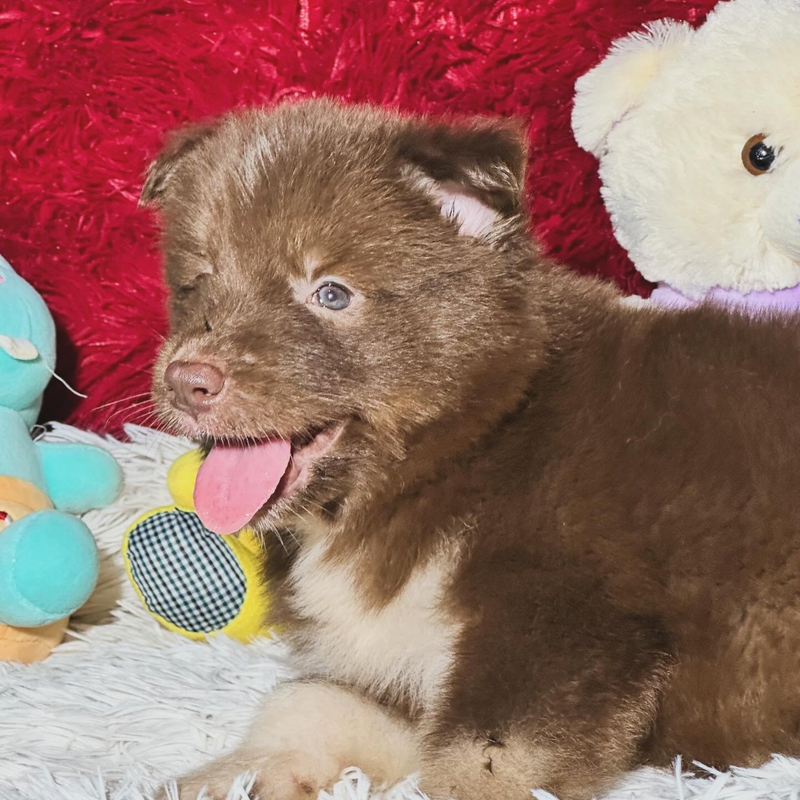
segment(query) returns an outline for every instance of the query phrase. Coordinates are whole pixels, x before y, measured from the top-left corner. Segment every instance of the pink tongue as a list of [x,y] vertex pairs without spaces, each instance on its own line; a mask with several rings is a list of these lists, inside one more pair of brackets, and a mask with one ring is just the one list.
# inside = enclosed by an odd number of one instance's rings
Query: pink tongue
[[273,439],[260,444],[243,447],[220,445],[215,445],[199,469],[195,485],[194,494],[195,509],[202,523],[211,531],[224,535],[235,533],[247,525],[256,513],[272,496],[286,471],[291,457],[291,444],[283,439]]

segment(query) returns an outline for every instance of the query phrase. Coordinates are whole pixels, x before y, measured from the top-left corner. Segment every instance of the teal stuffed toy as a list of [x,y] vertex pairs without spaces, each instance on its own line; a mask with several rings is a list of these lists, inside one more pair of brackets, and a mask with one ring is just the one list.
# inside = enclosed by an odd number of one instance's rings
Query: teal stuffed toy
[[42,394],[55,370],[55,325],[42,297],[0,257],[0,458],[0,660],[33,661],[45,657],[63,637],[69,616],[89,598],[98,576],[98,554],[92,533],[76,515],[111,503],[120,491],[122,474],[116,462],[107,451],[87,445],[33,441],[30,432],[41,408]]

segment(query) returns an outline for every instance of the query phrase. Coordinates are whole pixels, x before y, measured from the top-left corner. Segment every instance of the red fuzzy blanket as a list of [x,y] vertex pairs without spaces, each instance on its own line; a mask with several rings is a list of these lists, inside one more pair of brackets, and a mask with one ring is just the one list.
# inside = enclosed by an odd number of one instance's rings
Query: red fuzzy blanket
[[628,291],[646,293],[648,289],[614,241],[600,198],[594,161],[575,146],[569,122],[574,80],[597,62],[613,39],[665,15],[700,23],[714,0],[544,0],[512,1],[400,0],[2,0],[0,8],[0,252],[46,296],[60,329],[58,372],[89,397],[81,402],[59,388],[51,389],[45,413],[83,425],[115,431],[123,421],[146,420],[150,362],[166,326],[153,216],[136,208],[144,168],[157,152],[165,129],[237,106],[324,94],[422,111],[521,115],[530,125],[531,161],[529,188],[535,231],[549,251],[580,270],[608,275]]

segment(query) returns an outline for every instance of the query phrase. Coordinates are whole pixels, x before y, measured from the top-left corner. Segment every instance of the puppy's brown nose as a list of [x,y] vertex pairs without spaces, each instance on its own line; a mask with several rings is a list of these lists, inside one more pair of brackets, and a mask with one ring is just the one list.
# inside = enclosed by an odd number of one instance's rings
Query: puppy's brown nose
[[165,371],[165,381],[171,392],[170,398],[173,405],[195,417],[217,400],[225,385],[226,377],[220,369],[207,363],[180,361],[172,361]]

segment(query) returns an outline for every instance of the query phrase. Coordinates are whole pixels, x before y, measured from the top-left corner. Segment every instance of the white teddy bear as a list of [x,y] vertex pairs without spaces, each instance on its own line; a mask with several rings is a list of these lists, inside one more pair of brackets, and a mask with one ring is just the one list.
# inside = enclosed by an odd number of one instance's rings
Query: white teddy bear
[[703,298],[753,307],[800,308],[800,0],[731,0],[719,3],[699,29],[667,19],[617,41],[603,62],[578,80],[572,126],[579,145],[599,158],[603,195],[617,238],[643,276],[658,285],[652,299],[671,305],[688,305]]

